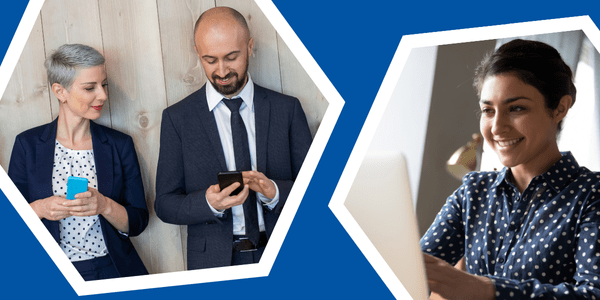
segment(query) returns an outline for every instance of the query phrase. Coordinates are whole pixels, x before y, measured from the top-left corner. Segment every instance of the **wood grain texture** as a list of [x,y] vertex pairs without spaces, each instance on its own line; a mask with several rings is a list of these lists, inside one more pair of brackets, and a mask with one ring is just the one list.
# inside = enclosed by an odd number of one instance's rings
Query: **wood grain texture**
[[164,67],[167,96],[168,105],[171,105],[181,100],[188,95],[202,87],[206,81],[206,77],[196,53],[194,49],[193,30],[194,25],[200,14],[206,10],[215,6],[214,0],[206,0],[200,1],[190,0],[180,1],[158,0],[160,32]]
[[[63,0],[59,1],[46,1],[41,9],[42,25],[44,29],[44,47],[46,50],[46,58],[62,44],[71,44],[76,43],[90,46],[103,53],[102,31],[101,30],[97,0]],[[104,113],[96,122],[107,126],[111,126],[109,110],[110,112],[110,101],[107,101],[103,109]],[[50,90],[53,119],[58,116],[58,101]]]
[[150,216],[149,227],[139,236],[132,239],[147,268],[152,273],[186,270],[187,227],[167,224],[158,219],[154,211],[156,168],[159,150],[160,124],[163,109],[177,102],[205,84],[206,77],[193,47],[193,26],[199,15],[207,9],[217,6],[230,6],[236,8],[247,18],[254,41],[254,53],[250,59],[249,72],[256,83],[271,89],[298,97],[306,113],[313,136],[326,110],[327,104],[308,76],[279,37],[271,24],[253,1],[241,0],[181,0],[131,1],[109,0],[46,0],[19,62],[0,101],[0,164],[7,169],[15,136],[22,131],[51,121],[58,113],[58,102],[49,89],[43,64],[46,56],[64,43],[80,43],[94,47],[106,56],[109,99],[98,122],[116,129],[132,136],[138,154]]
[[307,119],[312,136],[314,137],[323,117],[324,113],[328,106],[328,102],[296,58],[292,53],[283,40],[278,36],[278,46],[281,64],[280,66],[281,70],[282,92],[285,94],[297,97],[301,103]]
[[22,53],[0,102],[0,145],[4,145],[0,148],[0,165],[7,171],[14,142],[16,135],[25,130],[47,123],[52,120],[50,104],[50,98],[48,92],[46,74],[43,67],[44,59],[43,39],[41,21],[39,16],[28,39],[27,45]]
[[[215,6],[214,0],[208,0],[198,1],[190,0],[180,1],[158,0],[159,21],[165,79],[166,97],[168,105],[174,104],[181,100],[204,85],[206,81],[205,73],[194,49],[193,29],[196,21],[202,12]],[[187,269],[187,226],[179,226],[180,237],[183,251],[182,258],[184,265],[184,269]]]
[[112,104],[111,115],[114,128],[132,136],[135,144],[144,181],[147,203],[150,213],[149,227],[139,237],[132,239],[144,262],[151,273],[184,270],[179,227],[161,222],[157,217],[154,211],[156,167],[158,159],[161,114],[166,105],[166,92],[160,40],[157,3],[153,1],[109,1],[101,0],[99,3],[106,60],[106,65],[109,81],[109,93]]
[[217,6],[226,6],[235,8],[245,17],[250,29],[250,34],[254,41],[253,53],[250,60],[249,72],[254,82],[262,86],[276,91],[281,92],[281,75],[279,71],[279,58],[277,40],[277,34],[274,28],[260,9],[253,1],[241,0],[216,0]]

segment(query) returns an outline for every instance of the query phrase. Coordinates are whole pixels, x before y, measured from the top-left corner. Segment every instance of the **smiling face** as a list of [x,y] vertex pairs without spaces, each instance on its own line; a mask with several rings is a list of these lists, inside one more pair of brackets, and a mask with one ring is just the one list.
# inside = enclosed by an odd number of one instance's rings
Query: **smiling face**
[[568,109],[561,104],[556,110],[550,111],[546,106],[544,97],[536,88],[525,83],[511,73],[489,76],[485,80],[481,92],[480,105],[481,109],[480,130],[486,141],[498,156],[502,164],[508,167],[513,168],[543,172],[561,156],[556,143],[557,123],[564,118]]
[[77,117],[91,120],[98,119],[101,115],[101,111],[104,104],[107,99],[107,78],[104,65],[78,70],[77,74],[74,81],[69,91],[56,82],[52,87],[53,91],[61,103],[60,109],[64,111],[65,115],[69,117]]
[[250,55],[252,55],[253,41],[246,29],[242,26],[231,16],[225,12],[216,11],[204,17],[198,26],[195,35],[195,49],[205,71],[207,77],[218,92],[227,97],[230,98],[238,94],[243,88],[248,80],[247,73]]

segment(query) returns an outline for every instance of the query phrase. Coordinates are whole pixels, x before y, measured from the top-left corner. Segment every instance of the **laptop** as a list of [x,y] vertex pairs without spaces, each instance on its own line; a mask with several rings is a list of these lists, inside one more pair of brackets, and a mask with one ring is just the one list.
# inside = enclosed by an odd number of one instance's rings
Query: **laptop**
[[[370,150],[365,156],[346,198],[344,205],[363,231],[390,269],[413,299],[428,299],[428,292],[421,251],[419,244],[420,237],[410,189],[407,165],[404,157],[400,152]],[[374,265],[375,270],[397,298],[399,293],[394,292],[394,286],[398,282],[384,278],[385,270]],[[364,253],[373,265],[373,260],[369,258],[370,253]]]

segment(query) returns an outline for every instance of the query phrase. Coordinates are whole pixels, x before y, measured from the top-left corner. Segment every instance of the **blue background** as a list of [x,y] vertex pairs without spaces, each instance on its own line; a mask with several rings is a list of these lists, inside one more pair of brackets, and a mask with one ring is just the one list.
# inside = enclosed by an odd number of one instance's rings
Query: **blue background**
[[[143,299],[162,299],[180,296],[254,299],[295,299],[348,298],[393,299],[391,294],[328,207],[329,202],[341,173],[402,36],[412,34],[576,16],[589,15],[596,24],[600,24],[599,1],[568,1],[568,6],[558,1],[481,1],[459,4],[451,3],[433,4],[428,1],[405,3],[398,1],[282,1],[274,0],[275,4],[346,102],[340,117],[271,272],[269,277],[89,296],[85,298],[98,299],[128,299],[132,297]],[[78,297],[1,191],[0,192],[0,220],[5,225],[0,254],[3,259],[0,297],[7,299],[20,298],[72,299]],[[0,56],[4,56],[28,1],[13,1],[0,11]]]

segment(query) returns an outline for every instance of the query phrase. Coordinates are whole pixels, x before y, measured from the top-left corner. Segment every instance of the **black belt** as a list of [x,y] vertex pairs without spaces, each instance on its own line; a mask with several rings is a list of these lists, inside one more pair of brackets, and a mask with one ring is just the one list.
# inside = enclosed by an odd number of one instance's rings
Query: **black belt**
[[260,235],[259,242],[258,240],[258,245],[254,245],[245,235],[234,235],[233,246],[233,251],[245,252],[250,251],[255,251],[259,248],[267,246],[266,245],[268,240],[267,236],[265,232],[261,232]]

